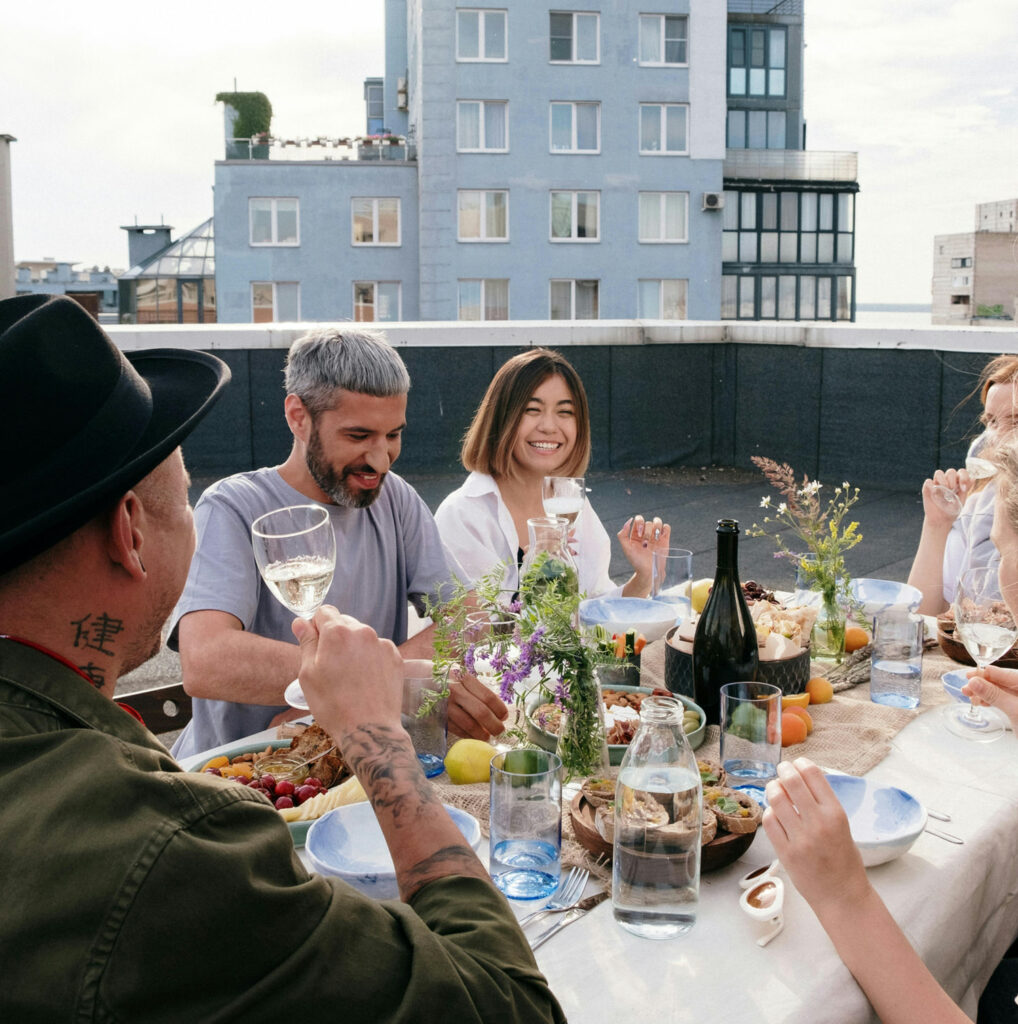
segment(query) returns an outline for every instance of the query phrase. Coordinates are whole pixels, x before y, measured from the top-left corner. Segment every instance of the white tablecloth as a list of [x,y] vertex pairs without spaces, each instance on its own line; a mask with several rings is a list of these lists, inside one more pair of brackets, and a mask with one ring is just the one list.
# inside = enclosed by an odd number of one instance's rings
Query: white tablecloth
[[[768,864],[774,853],[762,830],[745,856],[726,870],[703,876],[697,924],[685,937],[661,942],[637,938],[615,925],[609,900],[538,949],[537,960],[570,1019],[578,1024],[643,1024],[763,1022],[786,1024],[845,1024],[877,1019],[806,903],[788,885],[785,895],[785,930],[765,948],[757,947],[758,926],[739,910],[737,878],[752,867]],[[973,743],[946,732],[939,709],[933,709],[906,727],[895,740],[890,755],[868,775],[871,779],[908,790],[925,805],[951,816],[951,823],[929,823],[965,840],[961,847],[924,833],[903,858],[869,870],[873,883],[936,978],[973,1019],[979,993],[1018,929],[1018,744],[1012,732],[994,744]],[[534,908],[529,905],[517,908],[520,915]]]

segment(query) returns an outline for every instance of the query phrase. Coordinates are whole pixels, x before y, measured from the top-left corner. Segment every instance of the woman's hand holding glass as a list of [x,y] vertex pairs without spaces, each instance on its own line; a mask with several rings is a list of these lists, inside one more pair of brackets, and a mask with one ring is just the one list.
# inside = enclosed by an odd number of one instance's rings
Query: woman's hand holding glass
[[970,698],[973,704],[996,708],[1006,714],[1011,723],[1012,730],[1018,734],[1018,670],[991,665],[982,669],[973,669],[969,671],[969,681],[962,689],[963,693]]
[[965,500],[971,490],[972,482],[970,475],[965,469],[958,470],[950,469],[936,471],[933,477],[924,482],[922,490],[925,518],[932,525],[949,527],[961,512]]

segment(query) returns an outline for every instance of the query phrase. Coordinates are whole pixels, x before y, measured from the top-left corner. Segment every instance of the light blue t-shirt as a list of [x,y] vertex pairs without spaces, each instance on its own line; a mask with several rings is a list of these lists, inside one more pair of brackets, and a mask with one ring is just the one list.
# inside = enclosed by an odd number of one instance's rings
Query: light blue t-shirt
[[[338,565],[325,601],[372,627],[378,635],[399,644],[407,638],[408,600],[423,614],[423,595],[432,595],[453,576],[432,515],[418,493],[398,475],[389,472],[376,502],[363,509],[327,506],[336,533]],[[271,593],[260,577],[253,555],[250,526],[262,514],[285,506],[310,503],[308,498],[287,484],[274,467],[230,476],[207,489],[195,507],[197,545],[185,588],[172,616],[169,645],[177,650],[177,627],[184,614],[200,610],[220,610],[234,615],[248,632],[295,644],[291,628],[294,616]],[[273,717],[286,708],[195,698],[192,720],[172,747],[178,759],[266,728]]]

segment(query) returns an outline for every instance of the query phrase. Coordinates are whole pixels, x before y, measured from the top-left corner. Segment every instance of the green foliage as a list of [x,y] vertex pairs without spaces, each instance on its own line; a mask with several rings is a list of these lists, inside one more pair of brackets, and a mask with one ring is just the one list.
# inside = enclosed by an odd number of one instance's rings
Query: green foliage
[[977,306],[976,315],[980,317],[1002,317],[1004,314],[1004,309],[1002,304],[989,305],[981,304]]
[[234,108],[238,115],[234,125],[234,137],[240,139],[249,139],[270,132],[272,113],[271,103],[263,92],[221,92],[216,95],[216,101],[225,103]]

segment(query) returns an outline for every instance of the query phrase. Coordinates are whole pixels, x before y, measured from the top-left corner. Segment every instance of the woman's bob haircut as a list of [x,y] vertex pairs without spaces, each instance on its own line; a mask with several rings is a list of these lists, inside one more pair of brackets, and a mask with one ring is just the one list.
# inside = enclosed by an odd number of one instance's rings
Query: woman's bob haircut
[[575,369],[560,353],[544,348],[534,348],[512,357],[495,374],[464,438],[461,451],[461,461],[467,470],[487,474],[497,479],[513,475],[512,451],[525,409],[537,389],[554,373],[562,377],[572,397],[576,427],[576,442],[570,458],[558,471],[562,476],[583,476],[587,468],[591,451],[589,409],[583,385]]

